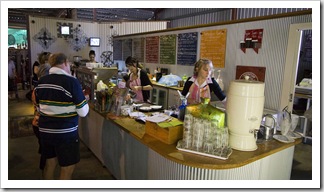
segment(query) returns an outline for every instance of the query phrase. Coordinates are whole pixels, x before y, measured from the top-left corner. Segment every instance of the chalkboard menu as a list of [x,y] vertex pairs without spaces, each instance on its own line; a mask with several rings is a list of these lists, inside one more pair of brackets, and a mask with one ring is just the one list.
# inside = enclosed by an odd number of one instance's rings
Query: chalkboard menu
[[312,62],[312,35],[311,33],[309,34],[305,34],[303,38],[304,38],[304,43],[302,47],[303,48],[305,49],[302,51],[304,51],[301,55],[303,61],[306,62]]
[[146,63],[158,63],[159,47],[159,36],[156,36],[152,37],[146,37]]
[[94,75],[96,75],[97,74],[93,72],[89,69],[81,67],[78,67],[76,71],[76,77],[80,82],[83,91],[84,90],[84,95],[89,95],[91,101],[93,100],[94,96]]
[[192,32],[194,33],[184,33],[178,34],[178,47],[177,64],[182,65],[192,65],[196,62],[197,58],[197,49],[198,33],[196,32]]
[[113,60],[122,60],[122,41],[120,40],[114,40],[113,43]]
[[133,56],[138,59],[139,62],[144,62],[144,38],[135,38],[137,39],[133,39],[134,47],[134,52]]
[[225,28],[220,30],[214,30],[204,31],[201,33],[200,54],[200,58],[209,59],[212,61],[215,68],[224,68],[225,66],[225,61],[226,41],[226,36],[227,32]]
[[176,35],[163,35],[165,36],[160,36],[160,63],[163,64],[175,64],[176,52]]
[[125,39],[127,40],[123,40],[122,44],[123,60],[127,60],[125,59],[129,56],[132,56],[132,39]]

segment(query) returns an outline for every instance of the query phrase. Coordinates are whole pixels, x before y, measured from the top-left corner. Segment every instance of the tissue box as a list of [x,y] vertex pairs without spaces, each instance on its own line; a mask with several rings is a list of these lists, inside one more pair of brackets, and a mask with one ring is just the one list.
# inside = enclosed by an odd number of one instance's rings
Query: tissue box
[[163,128],[161,127],[156,123],[150,122],[151,121],[146,121],[145,126],[145,133],[167,144],[173,144],[177,142],[178,140],[182,139],[183,131],[183,126],[182,124],[180,125]]

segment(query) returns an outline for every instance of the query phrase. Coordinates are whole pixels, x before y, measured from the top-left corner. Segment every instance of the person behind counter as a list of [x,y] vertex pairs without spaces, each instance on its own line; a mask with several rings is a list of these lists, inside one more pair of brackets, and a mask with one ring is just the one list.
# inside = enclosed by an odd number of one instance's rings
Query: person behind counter
[[141,69],[140,67],[137,59],[130,56],[128,57],[127,57],[125,61],[126,67],[130,70],[129,79],[127,85],[129,85],[129,88],[136,93],[136,97],[133,99],[136,101],[142,101],[146,102],[149,100],[150,96],[150,90],[152,90],[153,89],[152,84],[145,70]]
[[39,134],[41,142],[41,153],[46,159],[46,164],[44,170],[44,179],[54,179],[55,168],[58,162],[60,166],[60,172],[59,179],[71,179],[76,165],[80,160],[80,144],[78,132],[78,121],[79,117],[85,117],[89,111],[89,107],[86,99],[82,91],[79,80],[71,76],[70,65],[66,56],[62,53],[55,53],[50,56],[49,61],[51,67],[49,71],[49,74],[39,79],[37,87],[35,89],[36,103],[39,107],[40,114],[38,123],[39,129]]
[[89,57],[90,61],[88,62],[93,63],[97,63],[97,60],[96,62],[95,57],[96,55],[94,50],[90,50],[89,55]]
[[211,61],[212,60],[205,59],[201,59],[195,63],[194,68],[193,76],[188,78],[186,82],[182,91],[182,95],[186,96],[189,92],[190,93],[188,97],[187,103],[190,104],[194,104],[202,102],[200,98],[211,98],[211,92],[212,92],[217,96],[219,100],[223,102],[226,107],[226,96],[224,92],[223,92],[218,84],[212,76],[213,69],[213,65]]

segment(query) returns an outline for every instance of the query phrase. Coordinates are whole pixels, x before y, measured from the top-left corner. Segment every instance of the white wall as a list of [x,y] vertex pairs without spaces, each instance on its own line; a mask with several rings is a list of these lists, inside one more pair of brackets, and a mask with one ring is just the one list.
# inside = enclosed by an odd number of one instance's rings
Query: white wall
[[[96,59],[99,63],[101,61],[100,56],[103,51],[114,51],[109,41],[112,35],[123,35],[151,31],[167,29],[167,22],[163,21],[137,22],[117,22],[103,23],[80,21],[69,19],[46,18],[29,16],[29,29],[28,27],[29,35],[28,33],[30,39],[29,44],[31,63],[32,65],[37,59],[37,55],[43,51],[50,52],[61,52],[65,53],[70,61],[73,61],[73,56],[82,56],[83,59],[88,59],[88,54],[90,50],[94,50],[96,53]],[[74,28],[81,24],[80,28],[88,38],[91,37],[101,37],[101,47],[89,47],[88,44],[85,47],[78,51],[74,51],[68,42],[63,38],[57,38],[57,22],[66,23],[72,23]],[[57,39],[48,49],[44,49],[40,44],[33,40],[33,37],[44,27]]]
[[[137,34],[137,35],[115,38],[118,39],[124,39],[154,36],[192,32],[199,32],[207,30],[227,29],[226,49],[225,58],[225,68],[222,68],[222,75],[226,93],[230,82],[235,79],[237,65],[266,67],[265,84],[265,108],[273,110],[280,110],[279,108],[283,83],[283,78],[285,66],[285,60],[288,41],[289,24],[308,21],[311,22],[311,15],[301,15],[303,16],[298,16],[264,20],[249,22],[223,25],[190,29],[148,34],[146,35]],[[259,50],[258,55],[253,49],[247,49],[245,54],[239,47],[240,41],[244,39],[245,30],[249,30],[251,29],[263,29],[262,47]],[[144,63],[145,67],[150,69],[151,73],[157,66],[165,68],[168,68],[171,73],[182,77],[185,74],[191,76],[193,73],[193,66],[184,66],[180,65]],[[198,46],[197,55],[199,60],[200,35],[198,35]]]

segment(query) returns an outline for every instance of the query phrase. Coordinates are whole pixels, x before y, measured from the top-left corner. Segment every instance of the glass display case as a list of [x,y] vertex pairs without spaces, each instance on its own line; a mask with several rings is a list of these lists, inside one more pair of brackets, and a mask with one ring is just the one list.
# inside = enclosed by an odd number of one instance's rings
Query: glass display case
[[167,104],[168,96],[168,88],[161,87],[159,86],[154,86],[153,84],[153,89],[151,91],[150,95],[150,99],[151,103],[158,105],[164,106],[163,107],[164,109],[168,109],[168,102]]
[[94,94],[96,87],[97,83],[101,80],[106,84],[108,85],[112,77],[116,76],[118,72],[118,71],[116,67],[106,68],[108,67],[99,68],[89,69],[86,67],[80,67],[76,69],[76,78],[80,81],[83,91],[84,89],[84,94],[89,96],[89,100],[92,101],[94,100]]

